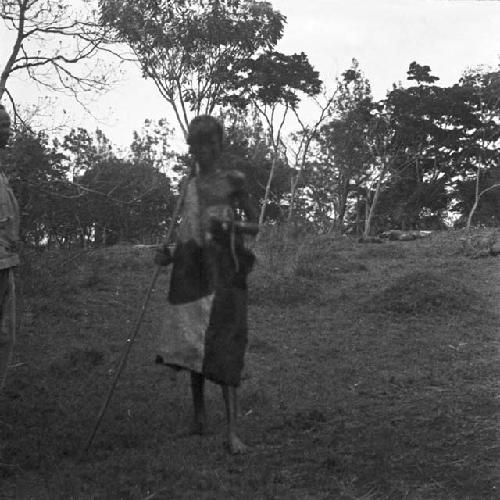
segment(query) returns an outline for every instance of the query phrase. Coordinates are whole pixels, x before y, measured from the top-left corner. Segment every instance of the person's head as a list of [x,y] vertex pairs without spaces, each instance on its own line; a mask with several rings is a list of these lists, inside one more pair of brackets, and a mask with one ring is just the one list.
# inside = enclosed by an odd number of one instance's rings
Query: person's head
[[202,115],[193,119],[189,125],[187,141],[190,152],[197,162],[201,170],[208,170],[212,168],[222,152],[223,136],[223,126],[218,120],[211,116],[207,115]]
[[11,134],[11,122],[9,114],[6,111],[3,105],[0,104],[0,148],[4,148],[7,144]]

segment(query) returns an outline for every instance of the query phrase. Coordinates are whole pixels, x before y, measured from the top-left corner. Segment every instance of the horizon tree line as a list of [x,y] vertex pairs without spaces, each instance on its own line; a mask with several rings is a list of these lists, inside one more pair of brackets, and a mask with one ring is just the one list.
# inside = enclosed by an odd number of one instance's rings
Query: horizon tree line
[[[101,130],[91,133],[81,128],[54,139],[18,120],[16,134],[3,162],[11,176],[25,216],[25,240],[34,245],[110,244],[119,241],[151,242],[159,238],[170,216],[177,180],[191,161],[173,151],[169,141],[171,130],[176,124],[184,132],[190,119],[200,113],[215,114],[225,120],[227,136],[224,164],[245,171],[251,192],[261,206],[260,220],[310,225],[321,231],[353,231],[365,237],[388,228],[444,228],[453,214],[457,224],[499,225],[500,177],[498,164],[500,69],[469,69],[455,85],[440,87],[429,66],[411,62],[407,75],[409,86],[394,85],[383,100],[374,101],[369,83],[355,59],[329,89],[311,65],[306,54],[284,54],[274,50],[284,31],[287,19],[268,2],[249,0],[185,0],[181,2],[141,0],[85,2],[77,8],[72,4],[50,0],[5,2],[0,15],[16,35],[9,59],[2,70],[0,89],[12,102],[16,116],[19,112],[7,85],[12,74],[22,71],[55,91],[70,90],[78,100],[82,90],[100,90],[109,84],[105,72],[82,73],[104,51],[139,62],[144,77],[152,80],[175,114],[178,124],[148,122],[144,131],[135,133],[127,156],[117,153]],[[317,103],[317,114],[309,124],[301,117],[300,104],[305,98]],[[293,120],[297,131],[285,138],[283,130]],[[81,40],[77,47],[57,42],[68,37]],[[34,52],[36,38],[47,42],[38,53]]]

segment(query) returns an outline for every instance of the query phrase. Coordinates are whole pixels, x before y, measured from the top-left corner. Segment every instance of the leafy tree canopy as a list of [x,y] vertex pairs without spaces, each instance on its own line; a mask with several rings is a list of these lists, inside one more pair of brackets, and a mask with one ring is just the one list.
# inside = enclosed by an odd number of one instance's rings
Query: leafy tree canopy
[[272,49],[283,35],[285,17],[273,8],[269,2],[246,0],[219,0],[215,1],[199,0],[100,0],[102,23],[115,29],[119,39],[127,43],[134,51],[141,65],[145,77],[152,78],[163,96],[173,108],[184,132],[189,121],[188,112],[196,114],[206,113],[211,114],[217,106],[222,104],[228,89],[238,88],[241,69],[250,59]]
[[[300,100],[300,93],[312,96],[319,94],[322,84],[318,72],[314,70],[305,53],[286,55],[279,52],[271,51],[261,54],[258,58],[246,60],[244,69],[246,76],[240,80],[240,85],[244,90],[240,97],[239,103],[244,105],[250,100],[264,105],[283,104],[295,109]],[[227,100],[231,102],[231,96]]]
[[423,83],[432,84],[438,80],[439,80],[439,77],[433,76],[429,73],[431,72],[430,66],[426,65],[421,65],[414,61],[415,62],[410,63],[409,69],[407,73],[408,77],[406,78],[409,80],[415,80],[419,85]]

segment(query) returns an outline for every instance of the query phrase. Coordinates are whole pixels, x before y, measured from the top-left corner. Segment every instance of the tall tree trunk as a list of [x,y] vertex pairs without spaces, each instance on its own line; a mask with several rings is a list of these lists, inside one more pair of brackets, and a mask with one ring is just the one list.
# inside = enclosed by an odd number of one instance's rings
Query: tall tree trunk
[[103,227],[99,224],[95,222],[94,229],[94,243],[96,247],[100,247],[103,243],[103,239],[104,231]]
[[260,212],[259,217],[259,225],[263,224],[266,209],[269,199],[270,191],[276,165],[277,161],[277,151],[273,152],[273,157],[271,167],[266,185],[265,193]]
[[[310,135],[305,143],[300,164],[300,167],[295,178],[291,178],[291,196],[289,208],[288,213],[287,221],[290,222],[293,216],[294,207],[295,203],[297,187],[302,174],[303,174],[305,167],[306,160],[310,144],[312,139],[312,135]],[[317,125],[320,123],[319,121]]]
[[481,196],[487,192],[497,188],[500,187],[500,183],[497,183],[485,189],[480,192],[476,189],[476,194],[475,201],[471,210],[468,216],[466,227],[466,231],[469,235],[470,233],[471,222],[474,214],[478,206]]
[[346,210],[349,191],[349,181],[346,181],[338,198],[339,198],[338,211],[335,223],[335,227],[338,232],[342,232],[344,228],[344,221]]
[[355,223],[356,229],[356,235],[359,236],[362,234],[361,228],[360,207],[360,197],[358,192],[357,196],[356,207],[356,219]]
[[298,173],[295,177],[291,177],[290,196],[290,203],[288,208],[287,221],[289,223],[292,221],[294,210],[296,192],[296,188],[298,183],[298,178],[299,174]]
[[365,198],[365,210],[364,225],[363,238],[367,237],[366,236],[367,228],[367,224],[369,219],[371,200],[371,192],[370,190],[367,186],[365,190],[366,191]]
[[[378,201],[381,189],[381,186],[387,170],[385,165],[377,181],[376,189],[374,194],[370,206],[369,211],[365,220],[365,227],[363,235],[363,238],[366,238],[370,236],[371,226],[372,220],[375,213],[375,209]],[[367,207],[369,202],[367,195]]]
[[478,164],[476,176],[475,193],[474,203],[468,216],[466,226],[466,232],[470,237],[470,231],[472,219],[475,212],[479,203],[480,194],[479,190],[480,184],[480,176],[481,166],[482,165]]
[[[375,214],[375,209],[377,206],[378,201],[382,187],[382,182],[384,182],[385,177],[389,169],[389,162],[386,157],[383,161],[384,161],[384,165],[377,180],[377,185],[375,188],[375,190],[368,214],[365,220],[365,229],[363,233],[363,238],[368,238],[370,235],[372,221]],[[368,199],[367,202],[368,205]]]
[[[278,158],[278,152],[281,139],[281,132],[289,110],[289,105],[288,102],[285,106],[285,110],[275,136],[274,133],[274,115],[276,108],[276,104],[272,106],[271,116],[267,115],[265,109],[261,109],[257,104],[256,106],[257,110],[266,120],[269,126],[269,137],[273,146],[272,162],[271,167],[266,185],[264,200],[263,200],[259,217],[259,225],[263,224],[265,213],[269,199],[270,191]],[[260,232],[255,239],[258,240]]]

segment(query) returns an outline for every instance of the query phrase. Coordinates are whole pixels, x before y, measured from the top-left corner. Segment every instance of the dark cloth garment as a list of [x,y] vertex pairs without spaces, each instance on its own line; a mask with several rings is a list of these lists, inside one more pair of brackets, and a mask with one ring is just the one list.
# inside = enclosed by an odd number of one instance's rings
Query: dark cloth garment
[[253,263],[253,255],[245,248],[243,237],[235,232],[233,222],[238,219],[239,200],[245,195],[243,174],[236,171],[226,171],[191,179],[187,187],[173,260],[173,265],[163,327],[159,333],[158,352],[164,363],[198,372],[216,383],[239,386],[247,342],[247,277]]
[[15,292],[14,281],[14,269],[11,267],[9,268],[0,269],[0,391],[3,387],[5,381],[14,346],[15,336],[15,324],[11,309],[9,315],[9,307],[14,299]]
[[0,272],[0,305],[4,303],[5,298],[9,291],[9,270],[7,269],[1,269]]

